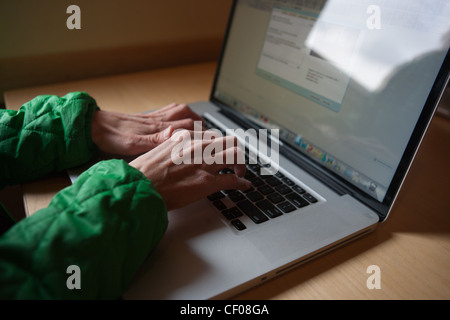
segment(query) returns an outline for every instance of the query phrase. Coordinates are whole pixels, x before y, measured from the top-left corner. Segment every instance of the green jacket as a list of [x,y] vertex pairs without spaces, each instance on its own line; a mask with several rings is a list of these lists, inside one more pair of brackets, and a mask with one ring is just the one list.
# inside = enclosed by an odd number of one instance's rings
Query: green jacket
[[[120,296],[152,249],[162,237],[168,225],[165,203],[152,184],[142,173],[121,160],[110,160],[98,163],[86,171],[70,186],[59,192],[53,199],[49,206],[20,221],[0,237],[0,299],[114,299]],[[84,93],[71,93],[61,98],[54,96],[40,96],[22,106],[19,111],[0,110],[0,186],[22,183],[42,177],[50,172],[59,171],[84,163],[91,159],[97,147],[92,142],[90,131],[93,115],[97,107],[95,100]]]

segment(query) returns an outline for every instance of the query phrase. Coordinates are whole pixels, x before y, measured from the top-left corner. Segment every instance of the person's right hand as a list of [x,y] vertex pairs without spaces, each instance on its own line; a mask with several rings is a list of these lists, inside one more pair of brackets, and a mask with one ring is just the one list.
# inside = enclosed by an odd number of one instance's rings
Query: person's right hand
[[[179,208],[204,198],[208,195],[221,190],[228,190],[233,189],[246,190],[251,187],[251,183],[243,177],[246,170],[245,164],[238,164],[236,159],[243,159],[242,151],[237,145],[236,138],[228,136],[209,140],[197,140],[189,142],[185,150],[193,157],[195,148],[201,148],[202,153],[207,146],[213,147],[218,146],[219,153],[213,155],[215,159],[223,159],[222,164],[215,163],[211,158],[203,160],[201,164],[176,164],[172,159],[172,153],[174,149],[180,146],[181,141],[188,141],[193,135],[191,131],[183,130],[177,132],[169,139],[150,151],[132,161],[130,165],[141,171],[147,178],[151,180],[156,189],[165,201],[168,210]],[[232,169],[235,173],[223,174],[219,172],[226,168]],[[233,159],[232,163],[226,164],[227,159]]]

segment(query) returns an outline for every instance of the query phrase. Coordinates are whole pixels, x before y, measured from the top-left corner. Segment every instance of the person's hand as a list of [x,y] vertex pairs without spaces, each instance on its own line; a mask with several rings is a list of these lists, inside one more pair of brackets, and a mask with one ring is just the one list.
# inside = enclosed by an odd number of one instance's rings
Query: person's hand
[[[251,187],[251,183],[243,178],[246,170],[245,164],[237,159],[243,159],[243,152],[237,145],[236,138],[230,136],[213,139],[205,139],[191,142],[190,137],[194,134],[185,129],[175,133],[171,138],[145,154],[132,161],[130,165],[141,171],[147,178],[151,180],[156,189],[165,201],[168,210],[179,208],[194,202],[220,190],[229,190],[233,189],[246,190]],[[200,164],[183,164],[177,164],[172,160],[172,155],[180,150],[180,141],[190,141],[185,143],[183,151],[193,157],[196,149],[202,151],[203,158]],[[203,152],[207,146],[209,150],[219,150],[210,156]],[[220,172],[227,167],[235,172],[233,173],[221,174]],[[226,164],[231,158],[233,163]]]
[[93,142],[98,146],[100,150],[112,154],[130,156],[141,154],[150,150],[167,140],[176,129],[184,129],[193,130],[194,126],[194,121],[201,121],[201,118],[190,109],[187,105],[183,104],[179,105],[174,103],[163,108],[147,114],[128,114],[104,111],[96,111],[93,118],[92,129],[91,128]]

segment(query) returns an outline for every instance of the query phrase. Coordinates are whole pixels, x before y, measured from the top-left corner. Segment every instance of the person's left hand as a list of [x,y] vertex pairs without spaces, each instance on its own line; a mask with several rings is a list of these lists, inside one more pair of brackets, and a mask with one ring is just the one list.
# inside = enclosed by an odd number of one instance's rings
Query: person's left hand
[[[229,136],[214,138],[206,138],[203,134],[201,140],[196,140],[194,132],[186,130],[179,130],[169,139],[152,150],[138,157],[128,164],[141,171],[152,183],[165,202],[168,211],[177,209],[204,198],[208,195],[223,190],[248,190],[252,185],[250,181],[244,178],[246,171],[243,150],[240,148],[236,137]],[[178,163],[180,151],[185,162]],[[231,169],[231,173],[222,174],[223,169]],[[201,159],[195,157],[197,152],[201,155]]]
[[99,149],[105,152],[118,155],[131,156],[144,153],[154,148],[169,138],[175,129],[181,129],[194,130],[194,121],[202,121],[202,119],[196,114],[185,104],[176,104],[174,103],[163,108],[150,113],[142,114],[127,114],[100,110],[95,112],[93,119],[91,132],[93,142],[97,145]]

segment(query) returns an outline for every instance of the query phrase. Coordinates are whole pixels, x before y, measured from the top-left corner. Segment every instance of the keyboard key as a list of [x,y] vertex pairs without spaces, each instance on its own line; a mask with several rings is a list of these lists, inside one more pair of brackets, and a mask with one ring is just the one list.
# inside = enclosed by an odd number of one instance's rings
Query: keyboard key
[[246,226],[238,219],[234,219],[236,220],[232,220],[231,223],[238,231],[241,231],[246,229]]
[[249,189],[242,191],[245,193],[249,193],[255,190],[255,188],[254,187],[250,187]]
[[267,196],[267,200],[268,198],[271,202],[276,204],[281,202],[285,200],[283,196],[282,196],[278,193],[272,193]]
[[278,171],[275,175],[276,177],[280,179],[285,177],[282,173]]
[[272,176],[270,178],[266,179],[266,183],[272,186],[277,186],[282,184],[282,182],[276,178]]
[[260,186],[264,184],[264,181],[257,177],[252,178],[248,179],[253,185],[255,187],[256,187]]
[[289,193],[292,192],[292,189],[289,187],[285,185],[281,185],[276,187],[275,186],[275,190],[279,192],[280,194],[284,195]]
[[275,192],[274,189],[267,185],[263,185],[259,187],[258,186],[258,191],[262,193],[263,195],[267,195],[271,193]]
[[306,194],[303,194],[303,197],[307,200],[312,203],[315,203],[319,201],[315,198],[315,197],[308,193],[304,193]]
[[234,191],[228,194],[229,199],[230,199],[234,202],[238,202],[244,200],[245,200],[245,196],[241,193],[238,191]]
[[264,199],[264,198],[258,191],[255,191],[251,192],[246,195],[248,199],[252,201],[253,202],[254,202]]
[[260,168],[261,168],[259,164],[248,164],[248,166],[254,173],[259,174],[260,172]]
[[255,177],[255,175],[252,171],[248,170],[246,170],[246,172],[244,176],[247,180],[248,179]]
[[293,186],[292,185],[292,189],[298,193],[301,194],[307,193],[306,192],[304,189],[297,185]]
[[225,204],[220,200],[215,200],[217,201],[212,202],[215,207],[219,210],[221,211],[227,208]]
[[236,207],[231,207],[233,208],[226,209],[222,211],[222,213],[228,220],[232,220],[232,219],[240,217],[243,215],[241,211]]
[[281,215],[283,213],[270,202],[267,200],[263,200],[256,203],[256,204],[268,217],[273,218],[277,217]]
[[215,192],[217,193],[214,193],[206,197],[211,201],[213,201],[224,198],[225,196],[224,194],[220,192]]
[[269,219],[254,205],[248,200],[245,200],[238,203],[237,204],[237,205],[242,211],[245,214],[254,222],[257,224],[263,223]]
[[274,177],[272,176],[274,175],[264,174],[265,175],[262,174],[258,175],[258,177],[264,180],[266,180],[270,178],[270,177]]
[[294,186],[295,184],[293,181],[286,177],[285,177],[281,179],[283,183],[287,184],[289,186]]
[[222,213],[226,219],[231,220],[235,218],[233,214],[229,209],[226,209],[222,211]]
[[293,204],[299,208],[309,205],[309,202],[302,198],[299,194],[295,193],[291,193],[287,195],[286,194],[286,198],[292,202]]
[[284,212],[287,213],[291,212],[295,210],[296,210],[295,206],[290,203],[289,201],[285,201],[285,202],[280,203],[276,206],[279,208]]

